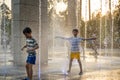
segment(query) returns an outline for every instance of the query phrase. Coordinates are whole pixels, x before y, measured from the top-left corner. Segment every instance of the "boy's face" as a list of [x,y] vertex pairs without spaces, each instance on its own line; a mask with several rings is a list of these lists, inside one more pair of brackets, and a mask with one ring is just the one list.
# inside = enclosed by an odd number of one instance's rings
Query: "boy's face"
[[30,38],[31,37],[31,33],[26,33],[24,34],[26,38]]
[[72,32],[74,36],[77,36],[78,35],[78,31],[74,31]]

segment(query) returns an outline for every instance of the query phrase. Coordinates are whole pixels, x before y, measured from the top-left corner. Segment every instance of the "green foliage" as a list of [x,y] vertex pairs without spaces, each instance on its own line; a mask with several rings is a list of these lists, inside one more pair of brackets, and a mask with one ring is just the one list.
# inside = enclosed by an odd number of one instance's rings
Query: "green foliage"
[[[119,43],[115,41],[117,41],[120,40],[120,2],[119,0],[119,5],[115,7],[117,8],[115,9],[113,14],[110,14],[110,12],[107,12],[107,14],[103,16],[102,17],[101,12],[98,11],[97,14],[92,13],[94,14],[92,14],[92,19],[88,21],[87,22],[87,37],[92,37],[93,34],[95,34],[98,39],[98,44],[100,41],[100,35],[101,35],[101,39],[102,43],[101,41],[102,47],[104,47],[104,42],[105,38],[108,38],[109,39],[108,43],[110,44],[108,47],[110,48],[111,46],[111,42],[112,38],[111,39],[112,35],[112,26],[113,28],[113,41],[114,47],[118,48],[120,46],[116,45]],[[101,34],[100,32],[100,26],[101,28]],[[112,23],[113,21],[113,25]]]
[[[8,38],[8,40],[10,40],[11,32],[11,11],[8,6],[4,3],[3,4],[2,3],[0,7],[1,11],[1,27],[2,33],[1,31],[1,36],[2,38],[5,34]],[[6,33],[4,33],[5,30]]]

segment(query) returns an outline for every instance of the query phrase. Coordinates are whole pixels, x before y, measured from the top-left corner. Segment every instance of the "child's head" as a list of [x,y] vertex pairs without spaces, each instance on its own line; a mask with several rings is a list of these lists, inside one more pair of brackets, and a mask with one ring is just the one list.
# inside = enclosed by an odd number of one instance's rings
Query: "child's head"
[[73,31],[72,32],[75,37],[77,36],[79,32],[78,29],[73,29]]
[[24,34],[26,38],[30,38],[31,36],[32,31],[31,30],[29,27],[25,27],[27,28],[24,28],[23,33]]

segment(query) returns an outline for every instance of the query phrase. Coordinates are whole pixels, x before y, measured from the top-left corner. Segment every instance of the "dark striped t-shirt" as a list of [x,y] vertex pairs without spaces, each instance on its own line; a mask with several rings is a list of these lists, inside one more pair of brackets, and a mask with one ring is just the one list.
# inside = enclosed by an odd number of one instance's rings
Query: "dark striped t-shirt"
[[27,52],[30,54],[33,54],[37,52],[33,51],[29,51],[29,49],[31,49],[35,47],[37,44],[38,46],[38,44],[34,38],[27,38],[26,41],[27,48]]

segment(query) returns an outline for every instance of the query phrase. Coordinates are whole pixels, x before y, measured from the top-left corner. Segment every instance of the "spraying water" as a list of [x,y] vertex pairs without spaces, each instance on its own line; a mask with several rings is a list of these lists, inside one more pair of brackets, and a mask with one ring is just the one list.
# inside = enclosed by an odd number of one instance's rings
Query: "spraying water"
[[[3,24],[4,22],[3,27],[4,27],[3,30],[4,28],[3,33],[3,44],[4,56],[5,67],[4,70],[4,79],[6,80],[6,73],[7,75],[6,66],[6,54],[7,46],[6,42],[7,38],[6,33],[6,27],[5,14],[4,16],[5,12],[5,5],[3,7]],[[3,0],[3,4],[5,4],[5,1],[6,0]]]

